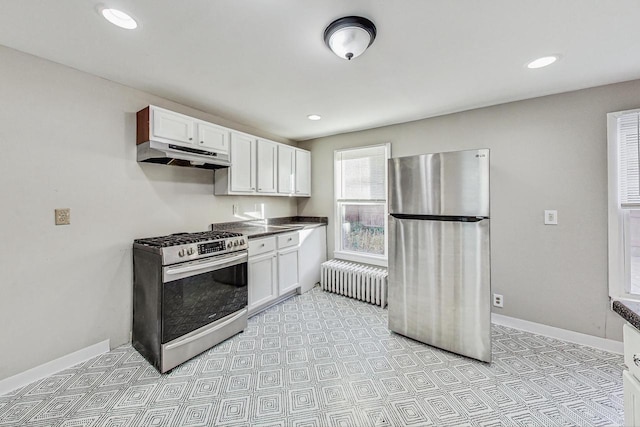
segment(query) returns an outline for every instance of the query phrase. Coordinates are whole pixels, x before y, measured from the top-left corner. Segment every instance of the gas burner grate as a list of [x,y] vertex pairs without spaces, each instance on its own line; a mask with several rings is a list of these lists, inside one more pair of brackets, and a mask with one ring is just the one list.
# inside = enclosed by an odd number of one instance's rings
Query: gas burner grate
[[214,230],[216,231],[210,231],[191,233],[178,233],[170,235],[150,238],[137,239],[133,242],[155,247],[167,247],[209,241],[218,240],[243,236],[243,234],[241,233],[222,231]]

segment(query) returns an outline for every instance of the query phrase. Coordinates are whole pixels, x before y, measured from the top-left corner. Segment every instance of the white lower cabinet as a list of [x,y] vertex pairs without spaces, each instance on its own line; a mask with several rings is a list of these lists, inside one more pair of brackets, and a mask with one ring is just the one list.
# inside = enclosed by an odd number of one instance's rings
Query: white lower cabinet
[[628,370],[623,371],[624,410],[625,426],[640,426],[640,332],[630,325],[624,324],[623,329],[624,357]]
[[278,252],[278,285],[280,294],[284,294],[298,288],[299,286],[298,263],[298,249],[296,246],[295,248]]
[[327,260],[326,226],[323,225],[313,228],[304,229],[299,232],[300,241],[299,246],[299,259],[298,266],[299,272],[300,293],[304,293],[310,291],[320,280],[321,264]]
[[258,239],[250,239],[249,244],[248,275],[248,309],[250,317],[273,303],[292,295],[299,287],[298,262],[298,250],[299,236],[297,231],[293,233],[289,233]]
[[625,426],[640,426],[640,382],[626,370],[623,373],[624,406],[624,414]]
[[276,299],[278,295],[277,283],[276,279],[277,273],[276,253],[273,252],[249,258],[248,265],[248,310],[250,314],[261,306],[270,302]]

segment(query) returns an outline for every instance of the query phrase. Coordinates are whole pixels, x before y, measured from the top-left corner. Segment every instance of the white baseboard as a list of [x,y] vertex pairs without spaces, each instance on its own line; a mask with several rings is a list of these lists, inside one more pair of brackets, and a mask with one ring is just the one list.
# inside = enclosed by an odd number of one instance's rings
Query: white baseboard
[[22,387],[73,366],[110,351],[109,339],[98,343],[61,357],[41,365],[0,381],[0,396],[16,389]]
[[623,342],[593,336],[550,326],[524,320],[510,317],[494,313],[491,316],[492,323],[554,338],[607,351],[618,354],[623,354]]

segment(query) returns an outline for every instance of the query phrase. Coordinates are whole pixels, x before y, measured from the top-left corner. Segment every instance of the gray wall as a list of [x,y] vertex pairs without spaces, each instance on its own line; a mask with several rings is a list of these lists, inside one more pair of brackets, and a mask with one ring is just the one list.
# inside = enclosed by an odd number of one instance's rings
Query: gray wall
[[[303,215],[324,215],[330,218],[328,249],[334,250],[333,226],[334,222],[332,182],[326,178],[332,175],[333,150],[341,148],[392,142],[392,157],[423,153],[487,147],[491,149],[492,291],[504,295],[504,309],[494,308],[494,312],[517,318],[605,338],[620,340],[622,320],[609,310],[607,275],[607,232],[606,113],[640,107],[640,80],[479,109],[397,125],[306,141],[299,145],[312,151],[312,199],[298,201],[298,214]],[[558,226],[543,226],[544,209],[558,209]]]
[[[140,163],[135,162],[135,113],[151,103],[264,137],[271,137],[257,131],[91,75],[5,48],[0,46],[0,198],[3,207],[0,226],[0,380],[106,339],[115,347],[129,341],[132,307],[132,260],[131,247],[133,239],[177,232],[206,230],[211,222],[233,221],[232,203],[252,212],[255,203],[265,203],[267,216],[294,216],[297,209],[295,200],[285,198],[213,196],[213,171]],[[71,207],[71,226],[54,226],[54,208]]]

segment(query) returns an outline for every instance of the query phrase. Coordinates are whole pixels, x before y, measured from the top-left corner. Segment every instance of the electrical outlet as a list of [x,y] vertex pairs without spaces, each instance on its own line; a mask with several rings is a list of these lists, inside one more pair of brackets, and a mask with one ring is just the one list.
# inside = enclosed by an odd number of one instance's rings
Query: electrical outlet
[[557,210],[545,210],[544,213],[544,224],[547,225],[558,225]]
[[233,204],[232,208],[233,210],[233,214],[234,216],[238,214],[238,206],[237,204]]
[[70,208],[62,208],[60,209],[55,209],[55,224],[58,225],[69,225],[70,223]]
[[503,308],[504,306],[504,299],[503,295],[494,293],[493,296],[493,304],[495,307],[499,307]]

